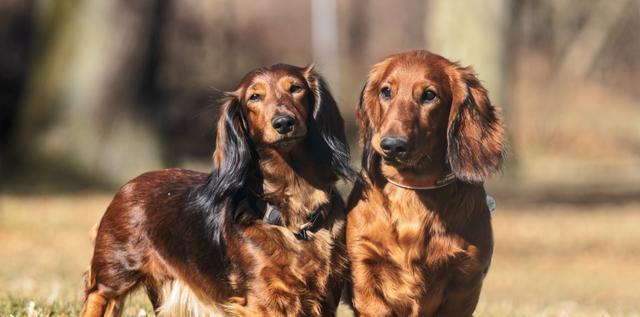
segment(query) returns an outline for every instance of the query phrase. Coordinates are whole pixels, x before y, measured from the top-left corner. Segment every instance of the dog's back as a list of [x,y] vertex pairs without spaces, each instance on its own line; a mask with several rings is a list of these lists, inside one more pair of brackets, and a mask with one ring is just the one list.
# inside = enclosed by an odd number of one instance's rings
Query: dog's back
[[[101,316],[99,310],[106,309],[109,314],[117,316],[124,298],[132,289],[143,285],[156,309],[165,304],[161,311],[170,311],[169,306],[191,307],[190,311],[198,311],[210,317],[218,311],[214,305],[196,305],[204,299],[225,297],[224,293],[213,290],[191,290],[183,285],[214,283],[224,279],[224,257],[219,246],[212,243],[211,232],[207,232],[203,217],[196,208],[189,206],[194,190],[207,181],[207,174],[181,169],[168,169],[144,174],[130,181],[119,190],[102,218],[96,235],[94,253],[87,278],[86,293],[89,298],[87,310],[96,309],[95,313],[88,311],[87,316]],[[185,258],[195,258],[210,265],[205,266],[184,262]],[[100,303],[108,303],[106,308]]]

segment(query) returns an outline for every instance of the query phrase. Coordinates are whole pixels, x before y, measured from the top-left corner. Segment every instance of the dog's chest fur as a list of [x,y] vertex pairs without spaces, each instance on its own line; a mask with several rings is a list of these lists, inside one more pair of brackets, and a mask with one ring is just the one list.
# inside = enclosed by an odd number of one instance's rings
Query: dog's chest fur
[[[234,286],[245,292],[243,305],[230,305],[226,308],[233,313],[242,316],[266,315],[277,316],[319,316],[331,310],[324,306],[332,295],[337,280],[342,279],[346,268],[346,254],[343,242],[338,240],[344,229],[344,218],[331,220],[331,225],[311,234],[310,240],[301,240],[295,237],[291,231],[284,227],[262,224],[253,225],[243,230],[241,238],[245,241],[238,252],[243,263],[235,268],[232,277],[245,280]],[[246,290],[242,284],[252,286]]]
[[226,237],[227,246],[230,250],[231,264],[228,283],[235,294],[223,302],[216,303],[206,300],[207,296],[199,294],[201,290],[189,288],[178,279],[165,281],[163,291],[166,302],[160,311],[162,316],[176,316],[189,315],[201,317],[228,316],[328,316],[337,309],[342,284],[345,278],[347,265],[346,250],[344,243],[344,210],[333,210],[335,215],[328,219],[325,227],[311,234],[309,240],[298,240],[287,227],[258,223],[240,229],[235,237]]
[[424,202],[414,191],[398,190],[390,185],[382,191],[371,189],[365,194],[367,200],[362,200],[349,212],[348,227],[348,246],[354,269],[353,276],[357,293],[358,286],[374,288],[395,312],[407,316],[415,316],[430,315],[440,304],[445,289],[452,279],[466,279],[466,268],[473,268],[480,261],[477,246],[456,233],[455,226],[447,216],[432,206],[426,206]]
[[315,212],[317,208],[328,203],[331,200],[330,193],[316,188],[308,184],[304,179],[292,177],[287,186],[279,186],[275,184],[266,183],[265,188],[265,192],[274,194],[267,195],[280,210],[283,218],[283,225],[290,229],[295,231],[303,224],[308,221],[308,217]]
[[[236,238],[233,262],[238,264],[232,269],[231,279],[242,298],[239,305],[233,304],[227,305],[226,310],[240,316],[319,316],[334,311],[340,291],[340,283],[346,273],[346,248],[344,242],[344,208],[341,203],[335,202],[328,204],[331,199],[330,192],[318,189],[307,183],[304,179],[295,177],[290,173],[282,173],[287,184],[265,182],[265,192],[273,193],[266,197],[280,209],[283,226],[269,224],[259,221],[240,229]],[[294,235],[303,223],[308,222],[308,216],[321,206],[330,206],[328,210],[324,210],[323,223],[319,230],[309,234],[309,239],[305,240]]]
[[[235,316],[318,316],[331,315],[337,306],[343,281],[347,272],[346,248],[344,238],[345,223],[344,206],[340,199],[332,197],[331,191],[332,183],[319,181],[316,170],[311,169],[306,165],[296,168],[292,162],[306,161],[299,157],[288,160],[274,152],[265,150],[261,154],[260,169],[262,177],[261,198],[278,209],[282,225],[275,225],[256,220],[237,227],[233,234],[226,237],[227,249],[230,256],[230,282],[236,296],[224,306],[226,311]],[[309,235],[308,240],[294,236],[318,209],[322,212],[322,221]]]

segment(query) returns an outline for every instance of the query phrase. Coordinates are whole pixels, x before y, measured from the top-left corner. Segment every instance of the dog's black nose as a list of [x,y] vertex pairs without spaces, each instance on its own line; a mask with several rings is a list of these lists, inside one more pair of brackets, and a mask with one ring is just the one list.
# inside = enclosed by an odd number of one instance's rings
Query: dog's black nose
[[294,118],[290,116],[287,115],[283,116],[279,116],[273,119],[272,122],[272,126],[277,132],[281,134],[285,134],[293,130],[293,128],[296,122],[295,118]]
[[405,154],[407,150],[408,144],[406,140],[402,138],[393,136],[386,136],[381,139],[380,145],[386,157],[390,158],[394,158],[397,156],[401,156]]

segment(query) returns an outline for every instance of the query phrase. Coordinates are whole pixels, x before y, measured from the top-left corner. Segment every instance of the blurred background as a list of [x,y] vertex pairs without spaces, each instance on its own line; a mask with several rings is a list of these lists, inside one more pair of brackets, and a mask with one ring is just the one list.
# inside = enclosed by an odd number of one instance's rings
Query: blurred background
[[[314,63],[327,79],[346,119],[355,166],[360,159],[353,111],[370,65],[390,54],[408,49],[427,49],[467,65],[473,65],[489,91],[493,103],[502,107],[509,134],[510,154],[504,173],[487,184],[499,203],[493,218],[496,244],[492,269],[486,281],[476,316],[639,316],[640,304],[640,142],[640,0],[423,0],[305,0],[301,1],[197,0],[3,0],[0,4],[0,255],[0,316],[72,316],[78,313],[82,296],[82,274],[92,253],[87,233],[101,215],[117,187],[144,171],[175,166],[209,171],[217,118],[216,89],[232,90],[244,74],[255,67],[281,62],[302,66]],[[140,295],[129,303],[126,316],[144,316],[151,306]],[[339,314],[351,315],[344,306]]]

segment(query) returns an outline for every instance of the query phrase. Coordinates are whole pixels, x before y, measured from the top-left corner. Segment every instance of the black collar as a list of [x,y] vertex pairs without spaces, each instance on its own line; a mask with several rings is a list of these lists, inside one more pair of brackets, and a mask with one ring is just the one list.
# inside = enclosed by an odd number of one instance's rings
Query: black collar
[[[308,221],[301,225],[298,231],[294,232],[294,235],[301,240],[309,240],[309,232],[315,232],[319,230],[325,219],[323,213],[323,209],[327,209],[327,214],[331,210],[333,195],[330,191],[328,202],[317,207],[312,214],[308,217]],[[281,213],[276,206],[266,201],[266,210],[263,218],[263,222],[273,225],[283,226]]]

